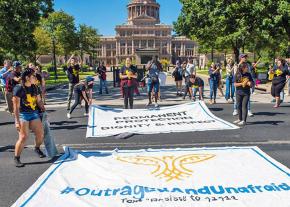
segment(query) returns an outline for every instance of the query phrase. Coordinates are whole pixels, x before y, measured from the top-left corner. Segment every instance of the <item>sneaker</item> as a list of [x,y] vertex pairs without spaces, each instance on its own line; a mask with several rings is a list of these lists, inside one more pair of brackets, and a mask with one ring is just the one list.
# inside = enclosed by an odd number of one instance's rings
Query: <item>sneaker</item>
[[43,158],[47,156],[39,149],[41,148],[35,147],[34,152],[40,157],[38,158]]
[[240,126],[242,126],[246,125],[246,122],[245,121],[241,121],[237,124]]
[[14,159],[15,167],[16,167],[20,168],[26,166],[20,161],[20,157],[14,157]]
[[232,123],[237,124],[241,122],[241,120],[237,120]]
[[67,113],[67,118],[70,119],[71,119],[71,114],[69,113]]
[[89,116],[89,114],[88,113],[84,113],[84,116]]
[[233,112],[233,116],[237,116],[238,114],[237,110],[234,110]]
[[158,103],[155,103],[154,107],[155,105],[155,108],[159,107]]
[[216,100],[215,99],[213,103],[216,104]]
[[152,103],[153,102],[148,102],[146,105],[146,107],[149,107]]
[[249,109],[248,111],[248,115],[249,117],[253,117],[254,115]]
[[211,101],[210,99],[209,104],[212,105],[213,103],[212,99]]

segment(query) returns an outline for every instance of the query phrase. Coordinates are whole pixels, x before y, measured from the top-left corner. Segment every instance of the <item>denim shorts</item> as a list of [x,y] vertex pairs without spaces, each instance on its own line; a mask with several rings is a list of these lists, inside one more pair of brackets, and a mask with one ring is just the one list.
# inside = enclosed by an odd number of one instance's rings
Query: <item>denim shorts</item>
[[21,112],[20,115],[20,121],[23,122],[29,122],[35,120],[40,119],[39,113],[37,112]]

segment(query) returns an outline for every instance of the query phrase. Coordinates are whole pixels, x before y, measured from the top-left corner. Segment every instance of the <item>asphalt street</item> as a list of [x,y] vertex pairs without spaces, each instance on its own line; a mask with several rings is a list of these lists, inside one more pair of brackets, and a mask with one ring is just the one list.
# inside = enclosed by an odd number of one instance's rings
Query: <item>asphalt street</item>
[[[193,147],[230,146],[257,146],[272,157],[289,168],[290,166],[290,103],[285,103],[280,109],[273,109],[273,104],[269,104],[253,103],[252,108],[255,116],[248,119],[248,125],[241,129],[225,131],[214,131],[164,134],[146,135],[135,135],[127,139],[117,139],[114,137],[105,138],[87,139],[85,137],[87,122],[87,117],[83,117],[84,108],[77,108],[70,120],[66,119],[66,110],[64,102],[66,94],[65,90],[59,89],[49,94],[47,108],[50,116],[51,128],[60,152],[63,146],[69,146],[77,149],[112,150],[116,148],[121,149],[167,148],[175,148],[182,147],[186,148]],[[13,157],[14,145],[17,138],[17,133],[14,127],[14,118],[6,112],[0,112],[0,203],[0,207],[7,207],[12,205],[18,197],[30,187],[36,180],[55,160],[43,159],[37,158],[33,151],[33,137],[31,136],[27,143],[27,146],[22,155],[22,161],[27,164],[24,168],[18,169],[13,166]],[[232,116],[232,105],[228,104],[217,104],[209,107],[212,112],[217,116],[230,122],[234,121],[236,118]],[[143,103],[135,107],[138,108],[144,108]],[[146,97],[138,97],[141,99]]]

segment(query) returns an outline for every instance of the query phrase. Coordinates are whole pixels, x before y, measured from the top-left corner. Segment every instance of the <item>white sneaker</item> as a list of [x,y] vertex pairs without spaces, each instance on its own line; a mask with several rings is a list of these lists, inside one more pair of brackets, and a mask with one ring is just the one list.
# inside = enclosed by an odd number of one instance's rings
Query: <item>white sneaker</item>
[[237,116],[238,114],[237,110],[234,110],[233,112],[233,116]]
[[70,119],[71,119],[71,114],[69,113],[67,113],[67,118]]
[[159,107],[159,106],[156,102],[154,106],[155,106],[155,108]]
[[84,116],[89,116],[89,114],[88,113],[84,113]]
[[238,124],[239,126],[243,126],[246,125],[246,122],[242,121],[241,120]]
[[249,117],[253,117],[254,115],[249,109],[248,111],[248,115]]
[[241,120],[237,120],[232,123],[237,124],[241,122]]

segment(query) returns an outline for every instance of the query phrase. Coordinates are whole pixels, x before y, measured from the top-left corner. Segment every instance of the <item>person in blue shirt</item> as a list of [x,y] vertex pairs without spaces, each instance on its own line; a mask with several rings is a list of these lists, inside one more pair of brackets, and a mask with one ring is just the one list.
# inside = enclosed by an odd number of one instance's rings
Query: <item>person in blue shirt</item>
[[213,104],[217,103],[216,102],[217,88],[218,90],[219,76],[220,75],[219,68],[215,65],[217,64],[212,63],[211,66],[208,71],[209,76],[210,92],[210,102],[208,103]]
[[150,106],[152,104],[151,95],[153,89],[154,89],[155,107],[157,107],[159,106],[157,102],[158,98],[159,86],[160,86],[159,77],[159,73],[162,72],[162,66],[160,62],[158,60],[158,56],[154,56],[152,60],[147,64],[146,69],[148,72],[148,97],[149,101],[147,105],[148,106]]
[[11,66],[12,66],[12,62],[9,60],[5,60],[4,62],[4,66],[0,71],[0,87],[1,91],[3,94],[4,95],[7,106],[5,110],[7,111],[8,110],[7,93],[5,87],[6,89],[6,80],[13,69]]

